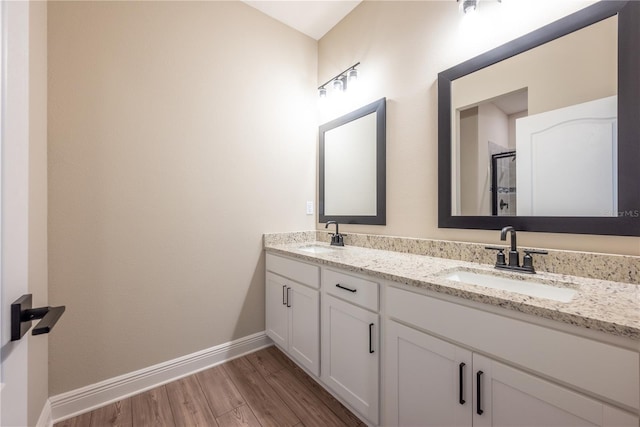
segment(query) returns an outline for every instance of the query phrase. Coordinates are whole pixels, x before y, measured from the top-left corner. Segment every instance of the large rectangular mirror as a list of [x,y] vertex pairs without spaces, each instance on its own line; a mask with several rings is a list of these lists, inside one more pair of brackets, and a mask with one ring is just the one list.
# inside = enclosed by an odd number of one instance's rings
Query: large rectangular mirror
[[386,160],[385,156],[386,136],[386,99],[384,98],[320,126],[319,143],[319,222],[335,221],[342,223],[384,225],[386,221]]
[[640,52],[640,3],[631,1],[609,1],[598,3],[439,74],[439,227],[495,229],[511,224],[520,230],[593,234],[640,235],[640,127],[637,120],[640,115]]

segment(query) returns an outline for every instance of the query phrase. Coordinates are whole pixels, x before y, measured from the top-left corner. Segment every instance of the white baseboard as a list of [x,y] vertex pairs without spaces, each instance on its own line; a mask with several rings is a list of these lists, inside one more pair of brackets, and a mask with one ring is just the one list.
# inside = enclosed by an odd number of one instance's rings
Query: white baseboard
[[49,399],[47,399],[37,422],[36,427],[53,427],[52,409],[51,404]]
[[165,362],[64,393],[50,397],[50,408],[51,418],[56,422],[70,418],[167,383],[213,366],[269,346],[273,344],[263,331],[255,334],[184,356]]

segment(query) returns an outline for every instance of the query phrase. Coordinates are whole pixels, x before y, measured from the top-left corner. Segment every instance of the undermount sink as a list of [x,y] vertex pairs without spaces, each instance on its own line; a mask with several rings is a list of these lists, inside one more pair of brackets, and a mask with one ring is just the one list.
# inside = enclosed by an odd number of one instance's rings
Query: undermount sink
[[548,299],[563,302],[570,302],[577,292],[570,288],[558,287],[540,283],[534,280],[521,280],[465,270],[456,270],[445,275],[444,278],[448,280],[495,289],[503,290],[535,297]]
[[301,251],[316,254],[329,253],[334,251],[337,250],[333,248],[328,246],[318,245],[310,245],[298,249]]

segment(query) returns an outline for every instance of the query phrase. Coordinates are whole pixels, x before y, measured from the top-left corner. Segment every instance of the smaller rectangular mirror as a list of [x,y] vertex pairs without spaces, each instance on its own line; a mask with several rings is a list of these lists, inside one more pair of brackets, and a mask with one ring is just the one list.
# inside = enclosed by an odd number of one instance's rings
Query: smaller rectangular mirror
[[320,126],[319,139],[319,222],[336,221],[340,223],[357,224],[384,225],[386,220],[386,99],[383,98]]

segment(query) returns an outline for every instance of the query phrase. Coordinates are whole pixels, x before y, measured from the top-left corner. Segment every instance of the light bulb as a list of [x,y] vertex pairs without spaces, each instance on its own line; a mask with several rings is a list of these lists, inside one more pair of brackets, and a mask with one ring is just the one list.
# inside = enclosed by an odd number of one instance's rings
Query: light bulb
[[479,0],[459,0],[461,3],[461,8],[462,10],[465,14],[470,13],[476,11]]
[[347,74],[347,79],[349,83],[351,83],[357,81],[358,77],[358,71],[354,68],[350,69]]
[[318,89],[319,97],[324,98],[327,96],[327,91],[325,87],[322,87]]
[[343,91],[344,86],[341,78],[338,78],[333,81],[333,89],[340,92]]

